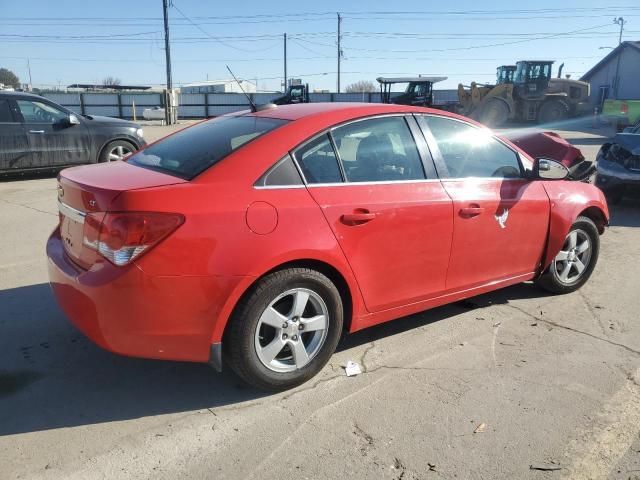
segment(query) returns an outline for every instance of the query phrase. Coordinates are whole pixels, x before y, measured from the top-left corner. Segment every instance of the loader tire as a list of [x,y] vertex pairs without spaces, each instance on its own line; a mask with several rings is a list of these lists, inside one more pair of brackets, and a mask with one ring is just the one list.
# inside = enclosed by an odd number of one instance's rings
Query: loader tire
[[506,123],[509,117],[509,107],[504,101],[496,99],[490,99],[482,108],[479,120],[480,122],[489,127],[499,127]]
[[569,113],[567,106],[563,102],[556,100],[551,100],[543,103],[538,112],[538,122],[542,124],[558,122],[568,119]]

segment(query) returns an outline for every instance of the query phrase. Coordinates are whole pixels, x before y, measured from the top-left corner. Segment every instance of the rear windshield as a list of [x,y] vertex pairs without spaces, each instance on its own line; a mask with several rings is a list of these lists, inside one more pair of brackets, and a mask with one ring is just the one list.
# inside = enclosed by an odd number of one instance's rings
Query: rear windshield
[[127,161],[134,165],[170,174],[186,179],[191,179],[218,162],[235,150],[250,141],[284,124],[286,120],[248,116],[235,116],[231,117],[222,117],[188,128],[150,146],[130,157]]

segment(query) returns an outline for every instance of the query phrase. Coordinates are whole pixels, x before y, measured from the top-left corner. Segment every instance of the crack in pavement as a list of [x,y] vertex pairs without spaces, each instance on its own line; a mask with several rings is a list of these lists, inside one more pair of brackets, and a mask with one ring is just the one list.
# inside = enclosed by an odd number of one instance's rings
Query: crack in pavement
[[592,316],[598,323],[602,331],[602,332],[605,337],[607,332],[605,327],[600,316],[596,313],[595,309],[588,298],[580,288],[578,291],[579,296],[583,299],[585,305]]
[[4,202],[8,204],[25,208],[41,213],[48,214],[46,215],[58,216],[58,214],[51,212],[43,210],[38,209],[34,207],[29,206],[19,203],[9,201],[5,199],[0,199],[0,201]]
[[598,336],[569,326],[559,324],[553,321],[541,318],[515,305],[508,303],[505,306],[516,310],[531,318],[549,325],[562,329],[587,336],[592,338],[624,349],[636,355],[640,355],[640,351],[623,344],[604,338]]
[[365,362],[365,359],[368,353],[374,348],[375,348],[375,341],[372,341],[362,354],[358,362],[362,365],[363,369],[363,373],[367,373],[368,372],[368,368]]

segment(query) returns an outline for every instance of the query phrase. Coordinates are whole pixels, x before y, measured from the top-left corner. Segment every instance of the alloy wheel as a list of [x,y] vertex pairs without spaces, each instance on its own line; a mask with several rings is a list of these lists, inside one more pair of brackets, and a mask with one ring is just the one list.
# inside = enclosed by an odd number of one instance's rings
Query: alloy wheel
[[592,247],[590,238],[586,232],[580,229],[574,229],[567,236],[561,251],[556,256],[554,260],[554,265],[557,277],[560,282],[569,285],[576,283],[582,276],[587,269],[591,258]]
[[261,363],[270,370],[277,372],[290,372],[302,368],[312,361],[322,347],[326,339],[329,326],[329,315],[327,306],[320,295],[311,290],[303,288],[294,288],[281,294],[271,301],[261,315],[255,331],[254,343],[257,355]]
[[123,145],[118,145],[113,148],[109,153],[108,157],[107,157],[109,162],[122,160],[124,157],[131,153],[131,149]]

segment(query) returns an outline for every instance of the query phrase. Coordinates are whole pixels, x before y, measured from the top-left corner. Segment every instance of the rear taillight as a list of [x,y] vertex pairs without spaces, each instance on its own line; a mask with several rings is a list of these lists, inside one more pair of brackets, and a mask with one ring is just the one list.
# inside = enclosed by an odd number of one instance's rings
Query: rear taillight
[[622,102],[621,107],[621,113],[625,115],[629,114],[628,113],[628,104],[626,102]]
[[181,225],[184,221],[184,216],[172,213],[140,212],[93,212],[86,215],[84,226],[83,245],[97,252],[115,265],[120,266],[126,265],[158,243]]

